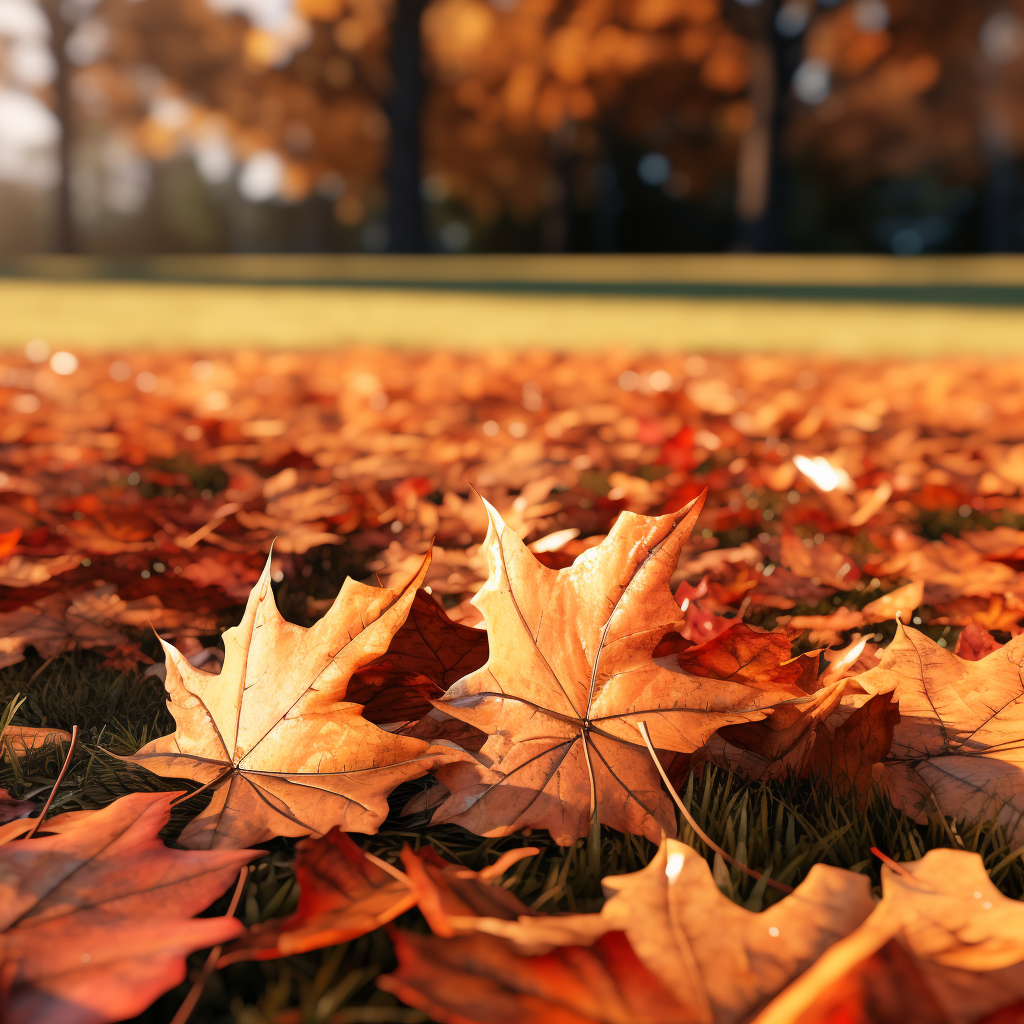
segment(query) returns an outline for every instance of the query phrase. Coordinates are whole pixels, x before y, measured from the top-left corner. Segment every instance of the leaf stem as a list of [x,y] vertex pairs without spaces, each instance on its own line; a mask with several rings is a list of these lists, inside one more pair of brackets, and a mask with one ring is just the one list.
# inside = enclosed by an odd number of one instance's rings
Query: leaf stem
[[79,730],[77,723],[73,727],[69,749],[63,765],[55,783],[40,814],[24,838],[29,839],[35,835],[47,814],[58,790],[70,766],[76,747]]
[[752,869],[734,858],[712,840],[701,828],[683,802],[668,778],[652,744],[645,721],[639,721],[637,725],[662,780],[680,811],[687,822],[701,840],[712,850],[719,855],[727,862],[755,880],[763,880],[766,884],[783,893],[788,894],[793,892],[793,887],[786,885]]

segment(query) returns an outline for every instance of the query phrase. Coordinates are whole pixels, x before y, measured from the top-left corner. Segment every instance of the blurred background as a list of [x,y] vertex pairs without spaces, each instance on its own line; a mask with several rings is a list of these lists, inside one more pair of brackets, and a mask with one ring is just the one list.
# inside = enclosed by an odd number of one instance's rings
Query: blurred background
[[754,251],[926,253],[1020,251],[1024,241],[1024,0],[409,0],[0,0],[0,255],[59,252],[129,255],[151,252],[517,252]]

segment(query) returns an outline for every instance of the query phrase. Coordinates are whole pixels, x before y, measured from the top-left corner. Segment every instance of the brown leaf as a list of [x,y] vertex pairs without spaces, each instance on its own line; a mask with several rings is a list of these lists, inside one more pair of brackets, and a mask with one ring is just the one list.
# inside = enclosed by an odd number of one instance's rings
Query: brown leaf
[[0,586],[23,587],[37,586],[55,576],[75,568],[82,562],[82,556],[75,554],[60,555],[52,558],[31,558],[15,553],[0,564]]
[[873,785],[872,769],[875,764],[884,760],[891,748],[894,730],[900,719],[898,707],[889,694],[880,694],[864,699],[864,695],[845,696],[839,705],[818,727],[814,742],[804,763],[805,772],[820,775],[841,792],[851,790],[864,797]]
[[321,838],[303,840],[296,845],[295,870],[299,893],[298,908],[289,917],[252,926],[246,935],[227,948],[217,963],[218,968],[237,961],[274,959],[346,942],[379,928],[416,904],[417,894],[409,879],[396,870],[386,871],[375,858],[372,862],[347,834],[334,827]]
[[959,539],[981,553],[988,560],[1024,562],[1024,531],[1000,525],[988,530],[975,530],[962,533]]
[[24,817],[39,806],[34,802],[18,800],[12,797],[6,789],[0,787],[0,825]]
[[48,727],[32,727],[8,724],[3,733],[3,745],[9,748],[16,757],[24,756],[28,751],[39,749],[49,743],[60,744],[70,743],[72,738],[71,733],[63,729]]
[[680,1007],[666,987],[644,967],[621,932],[608,932],[588,947],[565,947],[537,957],[522,957],[508,941],[484,934],[443,939],[399,930],[392,935],[399,964],[397,972],[379,978],[376,984],[442,1024],[668,1024],[678,1024]]
[[[705,859],[687,845],[667,838],[649,865],[635,873],[603,879],[609,899],[599,914],[464,919],[467,926],[506,942],[523,956],[514,960],[508,947],[482,943],[489,956],[505,961],[504,987],[521,996],[531,992],[554,964],[573,969],[559,981],[570,1008],[581,1013],[584,1004],[569,993],[595,985],[606,986],[614,965],[607,960],[607,950],[616,949],[620,964],[632,960],[625,955],[626,948],[657,982],[650,990],[669,994],[676,1005],[666,1004],[662,1020],[734,1024],[747,1018],[811,965],[829,947],[858,927],[873,910],[868,877],[817,864],[793,893],[759,914],[738,906],[719,891]],[[458,992],[445,994],[438,983],[410,975],[400,954],[399,988],[391,975],[385,986],[416,1006],[426,1007],[423,996],[448,1011],[457,1006]],[[472,948],[436,940],[418,946],[418,952],[473,975],[479,972]],[[470,1019],[487,1022],[520,1017],[500,1017],[502,1001],[492,990],[482,989],[488,1000]],[[595,956],[587,957],[579,947],[589,947]],[[597,1010],[593,1020],[609,1020]],[[620,933],[628,940],[625,946],[619,944]]]
[[128,760],[164,776],[190,778],[213,790],[209,805],[184,829],[179,841],[192,848],[250,845],[274,837],[324,834],[334,825],[358,831],[374,832],[387,813],[386,795],[399,783],[421,775],[462,753],[385,732],[361,717],[361,705],[346,700],[351,673],[379,656],[402,624],[427,566],[425,558],[418,573],[398,588],[373,588],[347,579],[331,610],[309,630],[286,622],[279,614],[270,587],[270,561],[252,592],[241,623],[224,633],[225,659],[222,672],[215,676],[194,667],[166,642],[168,706],[177,724],[176,733],[151,742]]
[[921,581],[916,581],[892,591],[870,602],[861,609],[864,623],[876,623],[899,618],[906,622],[912,619],[914,611],[923,603],[924,585]]
[[0,829],[0,962],[5,984],[4,1024],[32,1024],[49,1020],[70,1024],[101,1024],[133,1017],[186,977],[185,957],[191,952],[235,938],[243,929],[236,918],[190,919],[223,893],[243,865],[262,854],[258,851],[185,851],[166,848],[157,834],[168,821],[174,793],[136,793],[119,799],[101,810],[72,812],[46,821],[42,834],[30,839],[12,838],[23,831],[21,820]]
[[986,597],[996,594],[1013,593],[1019,596],[1024,594],[1024,575],[999,562],[986,560],[975,546],[956,538],[948,537],[945,541],[921,542],[910,550],[897,551],[881,565],[877,571],[893,577],[903,576],[922,581],[925,586],[925,599],[928,604],[946,603],[961,597]]
[[990,654],[1000,649],[1003,645],[996,641],[987,630],[973,623],[969,623],[962,629],[954,648],[954,654],[967,661],[979,661]]
[[862,574],[854,560],[827,541],[809,546],[795,534],[783,532],[781,542],[781,563],[797,575],[809,579],[816,584],[822,584],[844,590],[852,589]]
[[784,691],[794,697],[813,691],[816,685],[816,671],[812,671],[812,679],[807,678],[808,659],[791,657],[790,637],[783,631],[768,631],[740,622],[733,622],[726,631],[715,638],[685,650],[677,656],[680,668],[691,674],[722,680],[742,682],[765,690]]
[[720,729],[706,744],[706,756],[711,760],[750,779],[768,779],[805,774],[808,755],[816,739],[816,729],[840,703],[844,684],[832,684],[799,702],[778,704],[770,717],[761,722],[744,723]]
[[1024,682],[1020,668],[1024,652],[1024,637],[1019,637],[978,661],[968,661],[945,649],[920,632],[900,625],[893,641],[882,653],[879,666],[853,678],[868,693],[893,693],[899,702],[900,721],[894,730],[891,754],[885,763],[885,779],[895,804],[923,823],[936,805],[942,814],[977,821],[996,814],[1017,844],[1024,835],[1024,738],[1020,725],[1024,707]]
[[540,853],[537,847],[525,847],[507,851],[494,863],[478,872],[444,861],[428,845],[415,853],[406,846],[400,854],[411,884],[415,887],[417,905],[435,934],[446,938],[465,932],[474,932],[477,919],[484,917],[506,920],[514,920],[534,913],[512,893],[500,885],[501,876],[519,860]]
[[441,696],[447,688],[485,663],[488,655],[487,635],[484,631],[452,622],[439,604],[422,590],[417,590],[406,621],[393,638],[385,654],[353,675],[348,692],[349,699],[364,705],[363,717],[378,724],[420,719],[431,710],[431,699]]
[[655,661],[651,656],[664,635],[679,627],[679,610],[667,585],[679,551],[699,512],[700,503],[661,518],[622,512],[608,538],[561,571],[544,568],[490,507],[491,524],[485,544],[491,574],[475,600],[485,617],[490,645],[488,664],[452,687],[436,706],[489,734],[476,762],[440,768],[438,778],[452,793],[435,814],[434,822],[452,821],[483,835],[506,835],[526,826],[546,828],[563,846],[588,833],[592,811],[611,827],[660,839],[662,828],[673,828],[671,808],[645,749],[639,744],[635,721],[646,720],[658,748],[691,752],[721,725],[761,718],[773,695],[738,682],[714,682],[681,672],[674,657]]
[[[921,860],[900,865],[900,873],[885,866],[882,871],[883,900],[861,926],[827,952],[755,1018],[752,1024],[812,1024],[832,1019],[823,1011],[849,998],[846,1020],[857,1021],[864,1008],[855,999],[874,1006],[867,1020],[898,1024],[900,1020],[921,1022],[975,1021],[989,1013],[1024,1000],[1024,904],[1002,895],[990,880],[979,855],[960,850],[938,849],[927,852]],[[920,1003],[907,1004],[904,984],[920,997]],[[910,1016],[900,1018],[895,1011],[909,1012]]]

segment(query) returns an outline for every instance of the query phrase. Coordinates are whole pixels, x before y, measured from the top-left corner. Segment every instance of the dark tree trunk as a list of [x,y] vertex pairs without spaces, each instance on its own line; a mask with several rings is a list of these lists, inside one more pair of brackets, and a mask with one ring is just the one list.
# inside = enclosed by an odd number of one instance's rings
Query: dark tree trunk
[[983,251],[996,253],[1013,251],[1014,247],[1014,214],[1015,169],[1013,159],[1004,152],[989,153],[987,178],[983,209]]
[[392,27],[392,63],[394,87],[391,103],[391,153],[388,180],[390,193],[389,214],[389,247],[392,252],[413,253],[426,251],[421,184],[421,162],[420,119],[424,87],[422,70],[421,19],[427,0],[396,0],[395,17]]
[[56,103],[56,113],[61,129],[59,152],[60,176],[57,199],[57,225],[55,245],[56,251],[63,253],[73,253],[77,251],[77,243],[72,202],[71,182],[72,176],[73,122],[71,91],[70,84],[71,70],[66,53],[66,44],[70,27],[61,15],[59,0],[44,0],[43,8],[50,24],[53,50],[57,65],[57,75],[55,83]]
[[775,25],[775,17],[780,4],[773,1],[750,7],[734,8],[736,26],[750,41],[751,74],[748,96],[754,111],[754,123],[741,141],[737,164],[736,224],[734,248],[758,252],[780,251],[784,244],[784,209],[783,166],[780,154],[780,143],[784,128],[785,97],[790,87],[793,72],[802,56],[802,31],[793,37],[781,37]]

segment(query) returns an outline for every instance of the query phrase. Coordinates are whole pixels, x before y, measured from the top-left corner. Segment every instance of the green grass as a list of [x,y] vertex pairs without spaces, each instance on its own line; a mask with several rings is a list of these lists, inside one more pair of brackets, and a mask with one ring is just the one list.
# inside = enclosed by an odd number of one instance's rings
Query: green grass
[[[783,883],[796,884],[819,861],[866,874],[878,885],[880,864],[869,852],[873,845],[897,860],[914,860],[933,847],[959,847],[980,853],[996,885],[1011,898],[1024,897],[1024,861],[999,827],[990,823],[967,825],[936,816],[926,825],[915,824],[876,791],[863,806],[816,780],[747,783],[725,771],[712,769],[687,779],[681,796],[702,828],[735,858]],[[44,666],[36,657],[0,672],[0,719],[19,693],[24,700],[13,719],[20,724],[80,728],[80,742],[51,813],[101,806],[130,791],[196,788],[128,766],[111,755],[132,753],[143,743],[174,728],[159,680],[101,668],[99,656],[72,651]],[[342,946],[278,961],[234,964],[212,975],[192,1019],[197,1024],[360,1024],[413,1024],[426,1019],[376,988],[372,979],[393,967],[393,953],[385,932],[379,931]],[[367,849],[394,862],[403,844],[433,846],[441,856],[476,869],[494,861],[503,850],[529,843],[542,852],[517,864],[505,882],[525,903],[543,912],[594,911],[601,905],[600,876],[634,871],[646,864],[655,849],[644,839],[602,829],[599,865],[585,840],[563,849],[541,834],[484,840],[454,826],[429,827],[426,814],[401,818],[399,810],[428,780],[404,784],[391,798],[392,811],[378,835],[359,839]],[[282,839],[264,845],[268,852],[249,877],[239,910],[248,925],[292,911],[298,896],[291,863],[294,842]],[[14,796],[44,799],[60,771],[62,752],[51,744],[15,761],[8,753],[0,765],[0,781]],[[758,911],[780,897],[777,892],[729,867],[705,850],[721,889],[745,907]],[[167,1024],[187,992],[187,983],[161,998],[137,1020],[146,1024]],[[164,836],[171,840],[208,795],[180,804]],[[425,928],[416,910],[398,921],[404,927]],[[683,824],[678,838],[704,849],[689,827]],[[225,912],[226,895],[209,912]],[[191,964],[197,969],[204,958],[197,953]]]

